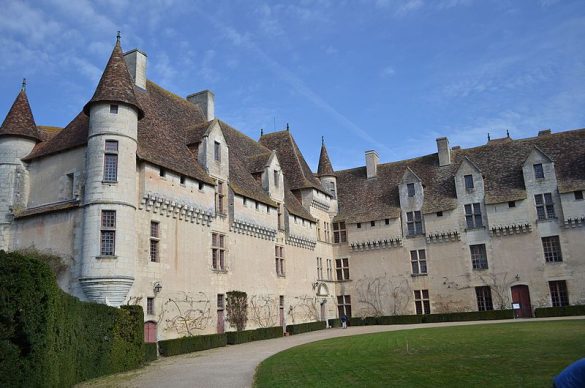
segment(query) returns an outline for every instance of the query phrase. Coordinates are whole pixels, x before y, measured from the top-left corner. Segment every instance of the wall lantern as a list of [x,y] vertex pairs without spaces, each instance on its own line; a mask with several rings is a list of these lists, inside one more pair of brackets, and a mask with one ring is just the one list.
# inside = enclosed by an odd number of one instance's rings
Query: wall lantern
[[160,282],[155,282],[154,285],[153,290],[155,295],[159,293],[162,289],[162,284],[161,286]]

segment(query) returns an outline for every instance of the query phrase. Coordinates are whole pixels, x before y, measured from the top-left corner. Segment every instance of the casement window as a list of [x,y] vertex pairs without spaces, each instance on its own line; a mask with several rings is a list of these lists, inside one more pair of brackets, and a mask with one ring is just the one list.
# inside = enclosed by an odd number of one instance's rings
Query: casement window
[[432,313],[431,312],[430,305],[429,292],[428,290],[414,290],[415,303],[416,315],[428,314]]
[[114,104],[111,104],[110,107],[110,113],[113,114],[118,114],[119,110],[119,106]]
[[420,211],[406,212],[407,219],[407,223],[408,235],[411,236],[423,234],[422,216]]
[[492,301],[491,288],[488,286],[482,286],[480,287],[475,287],[477,302],[478,307],[478,311],[486,311],[493,310],[493,305]]
[[480,203],[475,203],[471,204],[467,204],[464,206],[465,210],[466,225],[468,229],[479,228],[483,226],[482,216]]
[[349,263],[348,258],[343,258],[341,259],[336,259],[336,269],[337,279],[338,281],[342,281],[349,280],[350,277],[349,272]]
[[427,274],[427,265],[426,252],[423,248],[419,250],[410,250],[410,256],[412,271],[412,275],[422,275]]
[[335,183],[333,182],[329,182],[329,190],[333,198],[336,194],[335,189]]
[[273,172],[274,186],[278,188],[279,186],[279,182],[280,178],[279,177],[280,175],[278,170],[274,170]]
[[[216,197],[215,201],[216,209],[216,213],[222,216],[226,214],[225,197],[226,199],[225,190],[225,183],[221,181],[217,181],[216,188]],[[244,205],[246,205],[246,200],[244,197]]]
[[147,297],[147,300],[146,311],[148,315],[153,315],[155,314],[154,303],[154,298],[150,297]]
[[326,260],[327,268],[327,280],[333,280],[333,272],[332,259],[328,259]]
[[552,195],[551,193],[546,193],[542,194],[535,194],[535,201],[537,213],[538,220],[554,219],[556,217]]
[[534,171],[535,179],[544,179],[544,174],[543,165],[539,163],[540,164],[534,164],[533,167]]
[[560,243],[559,236],[552,236],[548,237],[543,237],[542,242],[545,260],[548,263],[558,262],[562,262],[562,256]]
[[284,277],[285,275],[285,264],[284,251],[284,247],[282,246],[275,246],[275,262],[276,272],[277,276]]
[[324,279],[323,276],[323,264],[322,259],[321,257],[317,257],[317,279],[319,280]]
[[407,193],[408,197],[414,197],[415,195],[415,187],[414,183],[408,183],[407,186]]
[[485,244],[478,244],[476,245],[470,245],[470,251],[471,255],[472,267],[475,270],[479,270],[488,269],[488,265],[486,249]]
[[220,311],[224,310],[225,308],[225,295],[223,294],[217,294],[217,310]]
[[549,286],[551,297],[552,307],[561,307],[569,305],[569,299],[566,282],[564,279],[559,281],[549,281]]
[[226,237],[224,234],[216,233],[212,233],[212,269],[218,271],[225,271],[226,269],[225,263],[226,251]]
[[118,162],[118,141],[112,140],[105,140],[104,157],[104,169],[103,182],[117,182]]
[[100,256],[114,256],[115,254],[116,214],[116,210],[101,210],[101,229],[100,252]]
[[334,243],[342,243],[347,242],[347,235],[346,226],[345,222],[336,222],[338,223],[333,223],[333,227]]
[[326,242],[330,242],[330,232],[331,234],[330,227],[330,223],[326,222],[323,222],[324,232],[324,241]]
[[214,160],[218,162],[221,162],[221,145],[219,142],[215,141],[214,144]]
[[159,246],[160,240],[160,227],[159,223],[155,221],[151,221],[150,226],[150,262],[159,262],[160,258]]
[[474,184],[473,177],[472,175],[464,175],[464,179],[465,187],[466,190],[471,190],[474,188]]
[[584,191],[576,191],[575,190],[574,195],[575,200],[582,200],[584,199],[583,192]]
[[339,317],[341,317],[344,315],[348,317],[348,318],[352,316],[351,309],[351,296],[349,295],[341,295],[337,296],[337,301]]

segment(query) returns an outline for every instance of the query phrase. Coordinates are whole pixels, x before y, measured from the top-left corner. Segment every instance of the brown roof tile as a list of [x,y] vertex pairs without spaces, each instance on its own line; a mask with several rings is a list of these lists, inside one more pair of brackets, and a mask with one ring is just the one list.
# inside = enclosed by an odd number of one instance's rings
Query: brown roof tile
[[334,170],[331,162],[328,155],[324,142],[323,141],[321,148],[319,162],[318,167],[317,176],[335,176]]
[[19,93],[0,128],[0,136],[5,135],[13,135],[25,137],[37,140],[38,141],[42,140],[41,134],[36,125],[24,87]]

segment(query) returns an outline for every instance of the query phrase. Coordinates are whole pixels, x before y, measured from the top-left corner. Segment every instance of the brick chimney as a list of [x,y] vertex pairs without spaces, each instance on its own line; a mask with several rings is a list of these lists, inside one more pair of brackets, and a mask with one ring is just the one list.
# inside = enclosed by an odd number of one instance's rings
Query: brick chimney
[[214,115],[214,93],[209,90],[204,90],[197,93],[192,94],[187,96],[187,100],[192,103],[199,106],[208,121],[214,120],[215,116]]
[[365,152],[366,165],[367,173],[367,177],[368,179],[373,178],[377,176],[377,167],[379,163],[379,157],[376,151],[372,150],[370,150]]

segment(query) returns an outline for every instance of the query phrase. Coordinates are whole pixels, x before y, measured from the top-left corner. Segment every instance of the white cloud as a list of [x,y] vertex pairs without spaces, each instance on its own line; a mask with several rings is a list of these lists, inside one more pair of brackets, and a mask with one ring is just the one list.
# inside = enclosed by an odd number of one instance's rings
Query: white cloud
[[383,78],[388,78],[392,77],[396,73],[394,68],[391,66],[386,66],[381,70],[380,75]]

